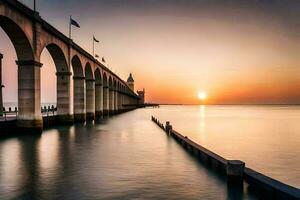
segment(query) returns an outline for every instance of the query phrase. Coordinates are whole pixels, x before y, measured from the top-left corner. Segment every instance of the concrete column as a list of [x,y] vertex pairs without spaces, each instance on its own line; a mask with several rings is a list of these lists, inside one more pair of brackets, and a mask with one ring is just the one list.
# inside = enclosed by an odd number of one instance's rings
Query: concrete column
[[103,89],[102,84],[95,84],[95,95],[96,117],[101,118],[102,118],[103,114]]
[[121,107],[123,113],[124,111],[124,105],[123,107],[124,101],[124,94],[122,92],[121,97]]
[[3,116],[3,98],[2,87],[3,89],[2,80],[2,62],[3,56],[0,52],[0,116]]
[[127,106],[127,109],[130,110],[131,108],[130,96],[127,96],[127,104],[130,106]]
[[22,132],[22,133],[26,132],[31,133],[41,133],[43,128],[43,123],[41,111],[41,93],[40,89],[41,85],[40,80],[41,76],[40,72],[41,70],[42,64],[36,61],[32,60],[20,60],[16,62],[18,66],[18,105],[19,109],[17,122],[17,126]]
[[132,109],[132,99],[129,95],[128,97],[128,104],[131,105],[127,108]]
[[73,123],[74,119],[74,117],[71,113],[71,109],[70,107],[71,101],[71,91],[70,87],[71,73],[69,72],[58,72],[56,73],[57,77],[57,116],[60,123],[65,124],[69,124]]
[[86,118],[90,120],[94,120],[95,118],[95,80],[93,79],[86,79]]
[[73,77],[74,81],[74,121],[77,122],[85,122],[86,118],[85,101],[85,78],[83,77]]
[[118,93],[118,111],[121,112],[122,112],[122,95],[119,91]]
[[114,90],[110,88],[109,91],[109,112],[110,114],[114,114]]
[[108,116],[109,114],[109,88],[106,86],[104,86],[103,89],[103,114],[104,116]]
[[128,108],[127,103],[128,105],[128,100],[127,102],[128,98],[126,94],[124,94],[123,97],[123,101],[124,107],[123,105],[123,110],[126,112]]
[[118,108],[118,92],[116,89],[114,92],[114,111],[117,115],[119,109]]

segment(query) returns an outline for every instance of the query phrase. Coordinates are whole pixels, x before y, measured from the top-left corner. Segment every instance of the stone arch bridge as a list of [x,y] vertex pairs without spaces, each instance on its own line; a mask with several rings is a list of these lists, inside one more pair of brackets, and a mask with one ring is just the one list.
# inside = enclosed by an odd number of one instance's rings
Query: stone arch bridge
[[0,0],[0,26],[9,37],[15,49],[17,55],[18,75],[18,104],[19,110],[17,122],[17,126],[23,130],[41,130],[43,127],[43,121],[41,111],[41,103],[40,72],[43,64],[40,61],[42,51],[46,48],[49,52],[54,61],[56,67],[57,101],[57,120],[63,123],[76,122],[80,122],[100,116],[122,112],[133,109],[137,106],[139,97],[132,91],[124,81],[83,49],[40,17],[38,13],[33,11],[16,0]]

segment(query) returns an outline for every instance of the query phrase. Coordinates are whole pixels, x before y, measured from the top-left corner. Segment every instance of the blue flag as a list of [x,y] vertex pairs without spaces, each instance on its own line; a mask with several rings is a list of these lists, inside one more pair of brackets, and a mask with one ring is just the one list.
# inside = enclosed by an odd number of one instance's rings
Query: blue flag
[[79,23],[74,20],[71,18],[70,21],[71,25],[73,25],[79,28],[80,28],[80,27]]

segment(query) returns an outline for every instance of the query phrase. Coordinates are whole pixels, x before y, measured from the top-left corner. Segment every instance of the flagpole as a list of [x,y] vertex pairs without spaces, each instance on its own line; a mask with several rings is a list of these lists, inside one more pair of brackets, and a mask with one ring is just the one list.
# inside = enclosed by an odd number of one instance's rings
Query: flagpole
[[72,15],[70,15],[69,26],[69,38],[71,39],[72,34],[71,36],[72,33],[70,32],[72,31],[71,27],[71,23]]
[[34,0],[34,12],[36,12],[36,0]]
[[94,42],[95,44],[94,38],[94,34],[93,36],[93,57],[95,57]]
[[71,67],[71,54],[72,54],[71,50],[72,46],[71,48],[72,44],[72,42],[71,35],[72,37],[71,33],[71,29],[72,31],[71,26],[71,20],[72,16],[70,14],[69,25],[69,64]]

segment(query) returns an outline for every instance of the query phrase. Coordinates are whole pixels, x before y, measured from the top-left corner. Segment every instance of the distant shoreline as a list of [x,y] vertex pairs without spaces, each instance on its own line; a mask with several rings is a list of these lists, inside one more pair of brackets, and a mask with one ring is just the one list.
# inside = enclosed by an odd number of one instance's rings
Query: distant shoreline
[[[160,105],[165,105],[182,106],[202,106],[200,105],[209,106],[300,106],[300,102],[299,104],[179,104],[173,103],[175,104],[169,103],[170,104],[166,103],[161,104],[159,103],[154,103]],[[42,105],[56,105],[56,102],[42,102]],[[9,105],[14,104],[12,105],[17,105],[17,102],[4,102],[4,105]]]
[[157,103],[160,105],[170,105],[187,106],[197,106],[201,105],[206,106],[300,106],[300,102],[299,104],[161,104]]

